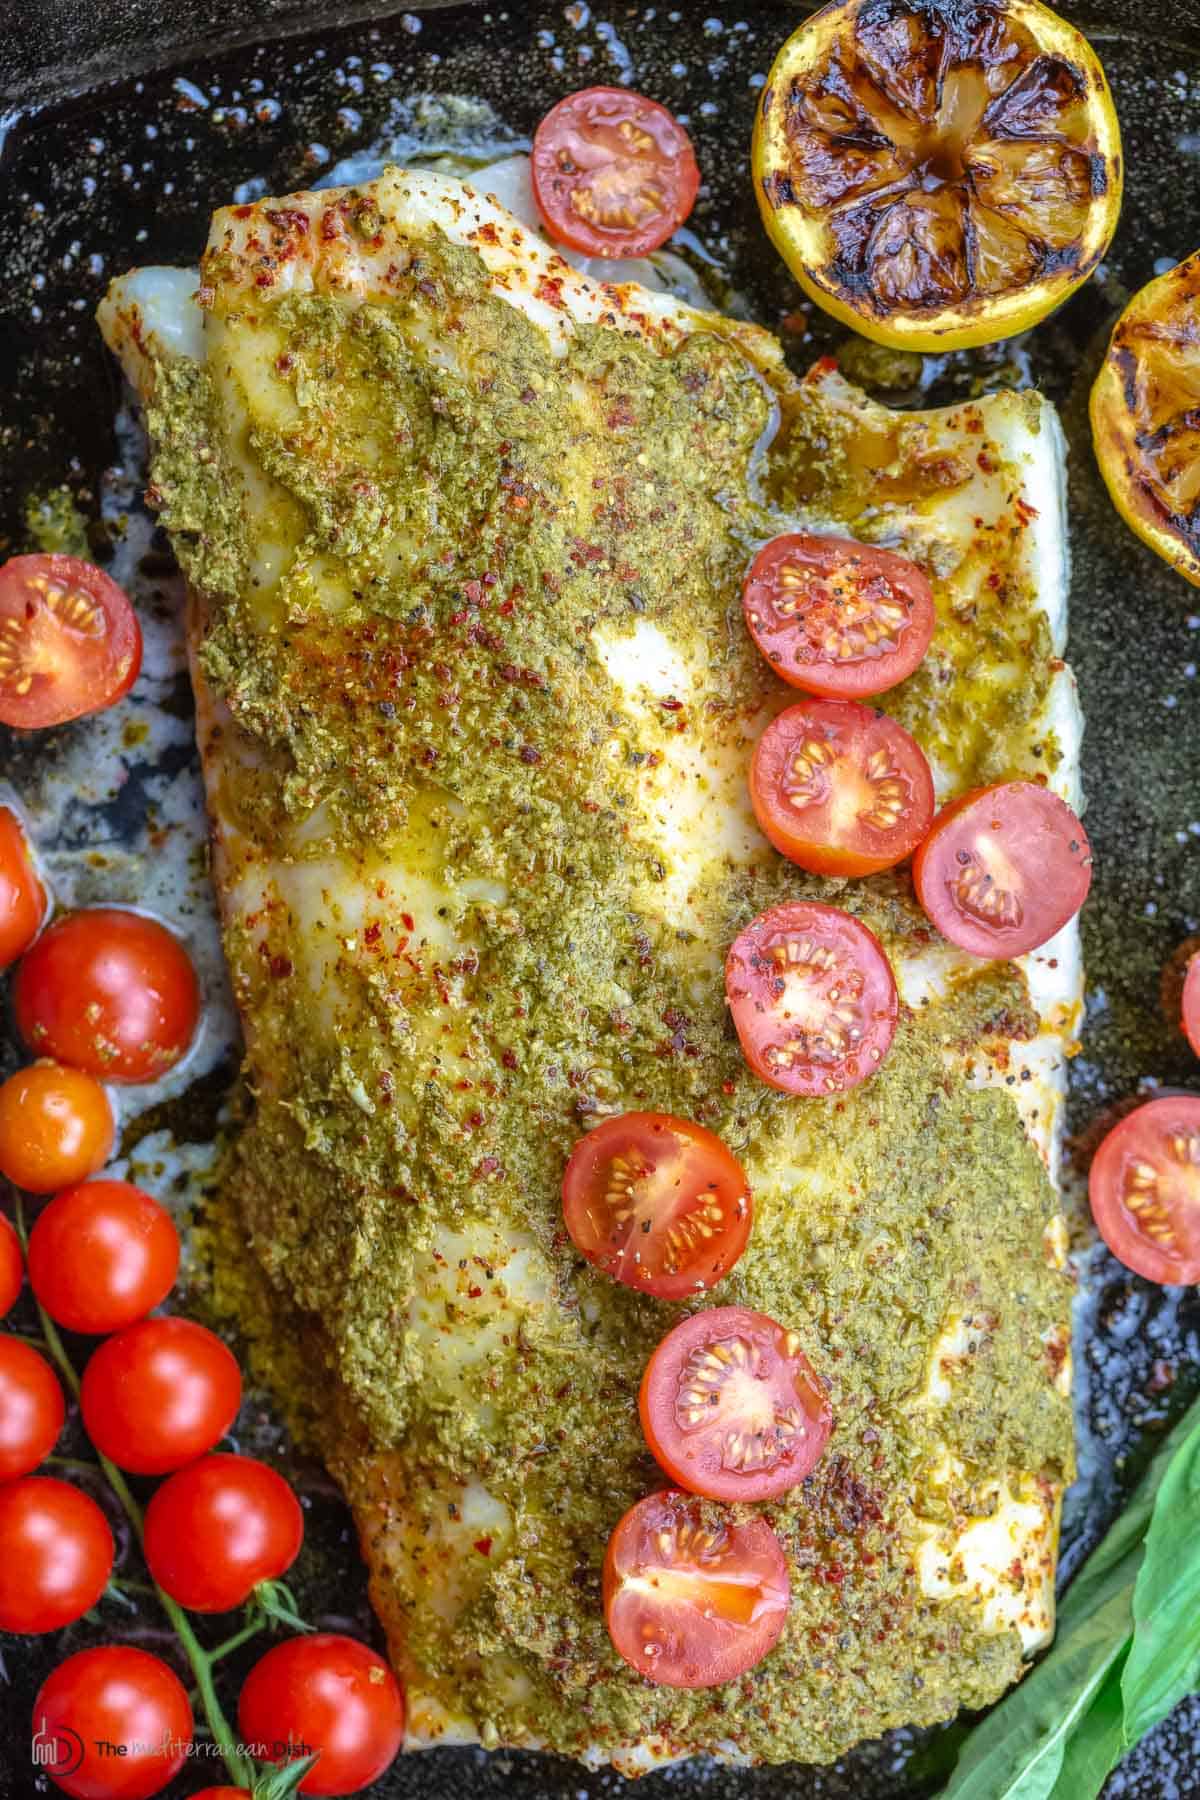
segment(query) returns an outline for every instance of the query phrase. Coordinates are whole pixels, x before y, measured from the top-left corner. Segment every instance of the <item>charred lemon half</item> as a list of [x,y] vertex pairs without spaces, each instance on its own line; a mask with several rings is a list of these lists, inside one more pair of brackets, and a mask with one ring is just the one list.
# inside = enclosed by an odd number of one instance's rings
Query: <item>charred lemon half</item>
[[1119,130],[1112,96],[1099,61],[1078,30],[1035,0],[835,0],[793,32],[776,59],[757,109],[752,159],[758,199],[768,231],[799,283],[818,304],[864,335],[890,347],[926,351],[960,348],[1008,337],[1033,325],[1087,278],[1106,249],[1118,219],[1122,177]]
[[1091,420],[1097,458],[1114,503],[1130,527],[1190,581],[1200,587],[1200,251],[1141,289],[1118,320],[1091,396]]

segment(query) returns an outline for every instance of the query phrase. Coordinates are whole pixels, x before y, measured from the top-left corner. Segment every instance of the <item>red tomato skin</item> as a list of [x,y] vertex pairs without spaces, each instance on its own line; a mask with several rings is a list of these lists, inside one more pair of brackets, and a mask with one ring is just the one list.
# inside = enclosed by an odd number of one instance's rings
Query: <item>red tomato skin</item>
[[151,1574],[160,1587],[187,1610],[204,1613],[228,1611],[245,1603],[259,1583],[280,1578],[297,1558],[303,1539],[303,1512],[293,1492],[281,1476],[262,1461],[221,1452],[205,1457],[173,1474],[153,1494],[145,1515],[144,1551]]
[[59,1381],[49,1363],[31,1346],[12,1336],[0,1336],[0,1481],[28,1475],[43,1462],[57,1444],[65,1419],[65,1401]]
[[[821,1458],[833,1426],[832,1408],[795,1336],[769,1317],[739,1306],[706,1309],[683,1320],[662,1340],[646,1366],[639,1393],[639,1412],[648,1446],[667,1475],[681,1488],[714,1500],[757,1502],[778,1497],[803,1481]],[[677,1398],[689,1359],[712,1344],[739,1340],[761,1353],[762,1380],[773,1381],[772,1371],[780,1370],[779,1397],[805,1414],[805,1428],[794,1453],[764,1469],[748,1471],[726,1468],[711,1430],[689,1434],[676,1419]]]
[[1200,953],[1196,953],[1188,962],[1182,993],[1182,1028],[1192,1050],[1200,1057]]
[[169,1214],[148,1194],[128,1182],[98,1179],[61,1191],[41,1212],[30,1235],[28,1256],[31,1287],[46,1310],[59,1325],[81,1334],[100,1335],[117,1331],[143,1317],[169,1294],[179,1266],[179,1237]]
[[6,1316],[18,1298],[24,1278],[24,1265],[19,1238],[14,1228],[7,1218],[0,1214],[0,1318]]
[[405,1719],[404,1693],[387,1663],[365,1645],[345,1636],[318,1633],[291,1639],[275,1646],[253,1667],[242,1688],[238,1713],[242,1741],[265,1746],[269,1760],[297,1760],[288,1748],[304,1742],[320,1752],[317,1763],[301,1781],[298,1792],[326,1796],[356,1793],[378,1779],[394,1760],[402,1745]]
[[1124,1265],[1145,1278],[1164,1285],[1189,1285],[1200,1283],[1200,1198],[1183,1199],[1180,1210],[1171,1212],[1173,1242],[1170,1247],[1144,1230],[1125,1200],[1132,1163],[1139,1161],[1155,1167],[1170,1137],[1184,1137],[1189,1144],[1191,1159],[1184,1174],[1193,1180],[1200,1163],[1200,1096],[1172,1095],[1146,1102],[1119,1121],[1099,1144],[1089,1172],[1089,1197],[1095,1224],[1111,1251]]
[[11,558],[0,568],[0,619],[15,620],[26,626],[33,606],[45,618],[45,601],[37,584],[48,582],[76,594],[100,627],[75,641],[75,651],[65,655],[72,668],[45,679],[36,677],[28,693],[19,695],[13,686],[0,679],[0,721],[15,728],[34,729],[58,725],[103,710],[119,701],[131,688],[141,668],[143,633],[127,596],[108,575],[91,564],[69,555],[37,553]]
[[[748,629],[755,643],[781,680],[819,696],[861,700],[893,688],[915,671],[929,648],[936,620],[932,591],[923,572],[905,556],[852,540],[804,532],[783,534],[760,548],[743,583],[743,606]],[[777,610],[777,575],[790,562],[812,572],[818,582],[849,570],[857,593],[864,582],[874,598],[904,615],[894,633],[894,649],[879,653],[870,645],[859,655],[827,656],[820,653],[825,629],[839,614],[838,609],[820,606],[786,617]]]
[[[563,1182],[564,1222],[576,1248],[589,1262],[623,1284],[663,1299],[682,1299],[710,1289],[732,1269],[744,1251],[752,1227],[753,1205],[744,1171],[720,1138],[697,1124],[667,1114],[629,1113],[609,1118],[576,1142],[566,1166]],[[677,1272],[649,1266],[645,1256],[629,1267],[629,1237],[616,1243],[592,1230],[588,1214],[588,1197],[614,1155],[635,1147],[651,1158],[659,1150],[668,1164],[673,1144],[696,1156],[696,1167],[709,1176],[708,1186],[730,1221],[710,1240],[702,1240],[695,1255],[684,1258]],[[646,1242],[654,1242],[658,1234],[651,1233]]]
[[[728,953],[725,972],[726,990],[736,1030],[749,1066],[763,1080],[782,1091],[808,1097],[823,1097],[848,1090],[869,1079],[877,1071],[893,1040],[899,1011],[898,992],[887,955],[873,933],[854,916],[816,902],[790,902],[762,913],[737,936]],[[781,1067],[770,1055],[776,1036],[770,1029],[772,990],[769,951],[775,940],[794,934],[811,940],[817,948],[847,955],[864,976],[861,1013],[861,1035],[846,1055],[821,1062],[811,1058],[802,1066]]]
[[167,1474],[204,1455],[228,1432],[241,1401],[241,1379],[236,1359],[215,1334],[190,1320],[174,1317],[143,1319],[104,1341],[93,1353],[82,1378],[81,1403],[84,1425],[94,1445],[121,1469],[138,1474]]
[[36,872],[25,835],[17,818],[10,808],[0,806],[0,969],[8,967],[27,950],[39,931],[48,910],[47,895]]
[[14,982],[13,1003],[19,1031],[35,1054],[52,1056],[109,1083],[139,1083],[157,1078],[180,1061],[194,1035],[200,1012],[199,988],[191,961],[179,940],[159,922],[124,908],[90,908],[57,919],[22,962]]
[[[533,138],[530,168],[534,196],[542,221],[551,237],[593,258],[631,258],[645,255],[661,246],[690,214],[699,185],[699,172],[689,136],[664,106],[628,89],[597,86],[563,97],[541,121]],[[605,132],[618,133],[624,120],[641,136],[653,139],[655,153],[649,157],[627,156],[624,160],[636,180],[636,169],[643,160],[668,203],[652,212],[641,227],[593,225],[571,203],[585,165],[575,161],[569,145],[602,146]],[[560,151],[575,165],[568,173],[560,166]]]
[[[33,1709],[33,1742],[45,1751],[61,1751],[60,1768],[43,1762],[57,1786],[76,1800],[146,1800],[162,1791],[184,1765],[193,1736],[193,1720],[185,1689],[171,1669],[157,1657],[131,1646],[108,1645],[75,1653],[55,1668],[39,1690]],[[106,1745],[124,1745],[127,1754],[115,1755]]]
[[42,1059],[0,1083],[0,1172],[17,1187],[43,1195],[92,1175],[108,1160],[116,1137],[111,1105],[103,1088],[88,1074]]
[[[913,878],[918,900],[933,925],[944,937],[972,955],[991,960],[1018,957],[1042,946],[1078,912],[1090,890],[1092,858],[1086,832],[1071,808],[1051,791],[1031,782],[1008,782],[973,790],[943,807],[913,859]],[[1013,923],[985,923],[953,901],[946,889],[961,882],[975,852],[966,848],[988,830],[1004,851],[1021,857],[1015,866],[1027,879],[1019,899],[1029,912]],[[1036,842],[1017,835],[1036,831]]]
[[[815,699],[785,710],[764,730],[753,755],[750,780],[753,809],[764,835],[786,858],[813,873],[860,877],[897,865],[912,853],[928,831],[935,811],[933,779],[927,759],[911,734],[885,714],[847,700]],[[822,835],[820,815],[826,808],[793,809],[786,798],[785,783],[796,752],[809,740],[864,764],[873,752],[882,751],[890,757],[889,780],[904,788],[904,814],[895,825],[880,829],[860,821],[852,841]],[[804,821],[810,812],[816,816],[813,826]]]
[[[776,1646],[786,1621],[791,1594],[787,1562],[774,1531],[760,1515],[733,1522],[727,1518],[718,1525],[733,1563],[751,1566],[762,1578],[752,1617],[740,1623],[753,1627],[739,1636],[719,1614],[695,1616],[691,1632],[670,1629],[674,1608],[629,1600],[628,1578],[651,1575],[664,1565],[663,1538],[703,1525],[701,1504],[693,1495],[664,1489],[638,1500],[619,1521],[608,1542],[603,1569],[602,1588],[606,1624],[615,1651],[639,1673],[656,1684],[692,1691],[726,1684],[753,1668]],[[649,1643],[657,1654],[646,1654]]]
[[100,1600],[111,1573],[114,1554],[113,1535],[101,1509],[85,1492],[52,1477],[30,1476],[0,1485],[0,1631],[31,1635],[57,1630],[78,1619]]

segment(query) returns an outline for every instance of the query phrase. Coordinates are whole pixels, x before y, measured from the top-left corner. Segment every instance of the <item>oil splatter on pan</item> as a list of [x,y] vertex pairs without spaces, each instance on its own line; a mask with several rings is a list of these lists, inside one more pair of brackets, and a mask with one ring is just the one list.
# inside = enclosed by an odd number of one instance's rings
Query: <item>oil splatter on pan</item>
[[[797,368],[829,350],[884,401],[937,405],[998,385],[1039,385],[1059,406],[1069,435],[1073,569],[1071,654],[1088,720],[1083,773],[1098,879],[1083,921],[1089,990],[1083,1050],[1073,1067],[1071,1124],[1082,1140],[1106,1106],[1145,1087],[1195,1085],[1195,1066],[1163,1017],[1161,972],[1180,941],[1200,930],[1200,615],[1196,595],[1132,538],[1110,507],[1091,455],[1085,400],[1114,316],[1140,284],[1192,251],[1200,201],[1200,25],[1167,0],[1139,7],[1136,32],[1121,1],[1067,11],[1096,41],[1117,97],[1129,162],[1124,220],[1107,263],[1066,308],[1016,344],[911,363],[904,388],[882,389],[898,368],[807,311],[760,233],[745,162],[755,97],[779,42],[804,9],[763,0],[712,17],[699,7],[574,5],[452,6],[321,28],[254,44],[254,28],[278,8],[232,8],[206,50],[189,49],[137,4],[109,8],[129,30],[121,69],[69,33],[41,54],[39,106],[23,111],[14,85],[0,155],[0,347],[7,395],[0,413],[0,537],[7,552],[28,548],[27,500],[65,483],[88,524],[90,550],[135,596],[146,635],[146,666],[129,698],[99,720],[0,744],[4,796],[18,799],[59,900],[143,905],[177,923],[197,958],[207,998],[205,1032],[182,1067],[124,1104],[120,1165],[181,1213],[199,1212],[237,1065],[236,1031],[217,941],[179,614],[179,580],[163,538],[142,506],[138,441],[91,317],[110,275],[135,262],[193,261],[215,204],[356,175],[380,159],[465,153],[483,160],[525,145],[540,114],[562,93],[591,82],[636,83],[687,121],[706,179],[684,248],[697,280],[780,333]],[[1200,1302],[1193,1291],[1150,1288],[1092,1245],[1080,1217],[1077,1386],[1082,1477],[1071,1497],[1062,1540],[1064,1580],[1101,1533],[1156,1438],[1200,1386]],[[938,1740],[903,1734],[824,1770],[735,1771],[693,1764],[646,1779],[640,1794],[703,1793],[717,1800],[927,1794],[939,1785]],[[398,1763],[376,1792],[390,1796],[585,1796],[619,1791],[621,1779],[538,1758],[446,1749]],[[309,1515],[304,1602],[314,1622],[367,1635],[373,1630],[349,1517],[319,1470],[297,1468]],[[1200,1703],[1190,1702],[1143,1744],[1108,1790],[1132,1796],[1189,1791]],[[3,1717],[22,1720],[49,1665],[85,1640],[86,1624],[0,1660]],[[20,1731],[0,1743],[0,1797],[31,1791]],[[267,1404],[249,1409],[243,1449],[279,1441]],[[92,71],[86,90],[55,99],[54,59]],[[160,1622],[135,1611],[122,1635],[153,1646]],[[180,1793],[206,1785],[200,1766],[175,1784]]]

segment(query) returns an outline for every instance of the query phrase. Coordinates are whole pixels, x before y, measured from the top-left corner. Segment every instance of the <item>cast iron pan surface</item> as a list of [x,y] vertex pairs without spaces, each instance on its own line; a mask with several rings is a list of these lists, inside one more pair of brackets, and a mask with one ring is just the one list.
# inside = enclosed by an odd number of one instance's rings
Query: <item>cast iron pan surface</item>
[[[45,1],[0,49],[0,94],[60,96],[12,117],[0,157],[0,550],[26,549],[22,509],[29,494],[66,480],[93,522],[102,471],[117,459],[112,420],[121,395],[91,316],[110,274],[142,262],[194,262],[211,213],[242,182],[275,194],[311,184],[342,159],[412,132],[445,137],[446,116],[414,95],[485,99],[499,121],[487,130],[520,141],[559,95],[592,82],[630,81],[686,117],[706,179],[691,227],[760,320],[780,329],[798,368],[847,340],[819,311],[797,326],[798,294],[760,231],[745,164],[755,97],[778,45],[808,7],[766,1],[667,5],[455,5],[342,24],[365,8],[307,8],[309,33],[247,44],[252,33],[295,26],[298,9],[275,0],[157,10],[143,0],[86,9]],[[1110,507],[1089,452],[1085,399],[1112,322],[1130,293],[1200,243],[1200,0],[1110,0],[1068,12],[1096,42],[1118,100],[1128,168],[1124,214],[1108,263],[1061,312],[1020,344],[931,364],[920,393],[881,395],[899,403],[939,404],[1000,382],[1039,385],[1061,408],[1069,439],[1073,575],[1071,651],[1086,714],[1084,776],[1097,879],[1083,919],[1089,995],[1083,1050],[1073,1065],[1071,1124],[1083,1146],[1103,1113],[1150,1082],[1198,1088],[1198,1067],[1163,1015],[1161,971],[1178,944],[1200,927],[1200,596],[1134,539]],[[1113,1516],[1154,1440],[1200,1388],[1200,1300],[1194,1290],[1157,1289],[1126,1272],[1102,1248],[1085,1250],[1075,1349],[1082,1479],[1069,1497],[1061,1576],[1069,1577]],[[688,1793],[720,1800],[901,1799],[936,1792],[946,1768],[947,1733],[900,1733],[823,1770],[792,1766],[745,1773],[696,1762],[643,1781],[638,1800]],[[581,1800],[623,1789],[620,1778],[540,1756],[447,1749],[400,1760],[372,1792],[398,1800]],[[320,1626],[374,1632],[350,1519],[319,1470],[293,1470],[309,1501],[307,1544],[296,1574],[305,1612]],[[101,1635],[88,1623],[43,1641],[0,1638],[0,1797],[12,1800],[50,1790],[30,1766],[28,1722],[37,1685],[61,1656]],[[1108,1795],[1186,1796],[1200,1793],[1200,1699],[1192,1699],[1142,1744],[1108,1786]],[[87,723],[31,740],[0,739],[0,771],[35,808],[41,779]],[[135,763],[121,794],[87,819],[115,844],[142,831],[152,769]],[[233,1070],[226,1064],[167,1116],[179,1142],[204,1142]],[[122,1623],[106,1602],[106,1630],[171,1654],[171,1642],[150,1609]],[[269,1417],[251,1405],[242,1447],[279,1443]],[[183,1796],[221,1777],[203,1757],[170,1790]],[[170,558],[160,534],[142,568],[170,592]],[[195,761],[185,742],[173,755],[185,774]],[[93,523],[93,554],[106,558],[104,530]],[[182,677],[172,703],[187,712]]]

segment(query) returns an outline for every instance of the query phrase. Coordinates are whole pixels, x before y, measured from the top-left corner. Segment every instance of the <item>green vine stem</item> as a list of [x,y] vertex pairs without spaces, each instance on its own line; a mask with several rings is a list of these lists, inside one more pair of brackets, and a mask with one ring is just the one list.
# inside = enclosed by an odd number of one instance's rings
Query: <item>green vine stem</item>
[[[241,1754],[216,1692],[213,1674],[214,1661],[260,1630],[264,1621],[259,1620],[227,1640],[215,1653],[207,1652],[200,1643],[184,1610],[155,1583],[153,1589],[183,1648],[192,1671],[209,1730],[234,1783],[250,1789],[257,1777],[252,1763]],[[51,1357],[78,1404],[81,1382],[55,1325],[35,1296],[43,1339]],[[144,1535],[142,1512],[121,1471],[97,1449],[98,1462],[111,1489],[120,1502],[141,1543]],[[15,1223],[23,1251],[27,1251],[28,1239],[25,1226],[22,1195],[15,1193]]]

